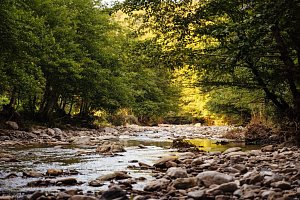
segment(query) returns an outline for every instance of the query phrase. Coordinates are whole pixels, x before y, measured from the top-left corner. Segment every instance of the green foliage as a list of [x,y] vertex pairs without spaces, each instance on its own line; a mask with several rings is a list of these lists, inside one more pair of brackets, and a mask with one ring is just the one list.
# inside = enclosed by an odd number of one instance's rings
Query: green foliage
[[[299,127],[300,115],[300,84],[299,49],[300,45],[299,26],[300,18],[298,14],[300,10],[299,1],[262,1],[250,0],[242,1],[228,0],[190,1],[152,0],[148,1],[140,0],[126,0],[124,6],[124,11],[129,12],[136,10],[145,10],[144,21],[156,35],[157,42],[165,44],[169,54],[176,55],[176,63],[180,66],[187,64],[198,68],[200,75],[198,85],[205,86],[204,88],[213,89],[220,86],[231,88],[226,89],[235,101],[229,104],[223,102],[226,100],[219,101],[218,106],[223,106],[222,111],[227,109],[240,111],[247,106],[240,107],[236,101],[235,88],[240,88],[252,93],[248,96],[240,102],[250,102],[252,95],[264,93],[265,99],[278,109],[281,117],[287,116],[289,122],[293,122],[295,127]],[[218,98],[223,95],[215,93]],[[159,57],[163,60],[166,54]]]
[[67,120],[73,117],[93,119],[92,115],[98,111],[106,111],[107,116],[116,114],[121,108],[132,109],[133,113],[142,119],[158,118],[171,109],[173,90],[169,83],[169,73],[162,69],[156,70],[160,62],[152,63],[151,57],[159,53],[159,47],[148,41],[139,41],[132,32],[113,20],[110,9],[104,7],[100,1],[86,0],[16,0],[5,0],[0,2],[0,14],[1,18],[0,27],[0,95],[8,98],[1,105],[7,104],[3,111],[5,119],[17,120],[12,114],[16,111],[20,112],[25,119],[34,119],[52,124],[63,119]]

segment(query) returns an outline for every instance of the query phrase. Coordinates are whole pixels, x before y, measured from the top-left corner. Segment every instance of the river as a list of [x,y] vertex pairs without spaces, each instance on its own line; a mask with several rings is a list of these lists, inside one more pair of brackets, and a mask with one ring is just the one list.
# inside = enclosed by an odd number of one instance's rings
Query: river
[[[146,182],[154,179],[152,176],[152,169],[140,170],[138,162],[142,162],[152,166],[159,158],[169,156],[178,156],[179,153],[174,149],[170,148],[173,141],[165,137],[155,137],[151,138],[147,137],[148,132],[143,132],[137,136],[121,139],[120,141],[125,147],[126,152],[119,153],[113,156],[107,156],[95,154],[97,145],[92,146],[86,145],[68,145],[58,148],[52,145],[31,145],[29,146],[1,147],[0,152],[14,155],[19,162],[0,162],[0,194],[11,195],[20,195],[29,194],[37,190],[49,191],[53,193],[64,190],[66,187],[55,186],[39,188],[32,187],[28,187],[26,183],[40,179],[45,179],[45,177],[39,178],[33,178],[23,177],[23,171],[33,171],[45,174],[48,169],[62,169],[66,174],[62,177],[74,178],[79,182],[83,184],[67,187],[68,190],[75,189],[80,189],[84,193],[95,193],[98,191],[107,189],[109,182],[101,187],[95,187],[89,186],[89,182],[96,179],[97,177],[118,171],[126,171],[134,180],[142,177],[147,180],[138,182],[132,186],[138,190],[142,190]],[[206,151],[225,151],[227,148],[239,146],[244,150],[260,148],[258,146],[247,146],[243,143],[230,143],[225,145],[217,144],[218,139],[193,139],[189,141]],[[15,173],[18,177],[10,178],[6,178],[10,173]],[[61,177],[49,179],[55,181],[62,178]],[[67,173],[67,172],[77,171],[78,174]],[[147,148],[139,148],[142,143]]]

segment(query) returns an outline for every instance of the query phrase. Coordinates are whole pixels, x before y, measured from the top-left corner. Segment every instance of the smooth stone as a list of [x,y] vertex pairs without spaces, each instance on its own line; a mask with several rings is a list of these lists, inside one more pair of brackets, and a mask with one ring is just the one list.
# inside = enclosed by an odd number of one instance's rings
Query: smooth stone
[[58,176],[62,174],[63,172],[63,170],[61,169],[48,169],[46,173],[46,175],[51,176]]
[[198,200],[205,199],[206,195],[204,190],[198,190],[194,191],[188,192],[187,196],[196,200]]
[[75,195],[71,196],[68,200],[99,200],[95,197],[83,195]]
[[152,166],[142,162],[137,163],[139,164],[139,166],[143,168],[143,167],[146,168],[150,168]]
[[39,190],[35,192],[29,197],[29,200],[35,200],[39,198],[40,197],[45,195],[45,192],[43,192]]
[[160,189],[164,189],[167,188],[168,184],[170,183],[170,181],[164,178],[163,178],[161,179],[160,179],[152,181],[151,182],[146,184],[144,188],[145,191],[155,191]]
[[148,148],[142,144],[139,144],[138,147],[142,149]]
[[274,187],[279,188],[283,190],[287,190],[291,189],[291,184],[285,181],[280,181],[272,183],[271,182],[271,186]]
[[222,154],[226,154],[234,152],[240,151],[243,149],[240,147],[232,147],[234,148],[230,148],[224,151]]
[[114,173],[116,181],[117,180],[132,178],[132,177],[127,174],[127,172],[119,171],[115,171]]
[[248,172],[246,171],[248,171],[246,166],[242,164],[237,164],[232,166],[234,167],[232,168],[239,170],[241,174],[244,174]]
[[93,180],[89,182],[89,186],[95,187],[99,187],[105,185],[102,181],[97,180]]
[[175,179],[178,178],[187,178],[188,176],[187,171],[185,169],[178,167],[172,167],[168,169],[166,173],[166,175],[170,177]]
[[0,200],[13,200],[13,197],[7,196],[2,196],[1,195]]
[[238,190],[235,190],[233,194],[234,196],[241,197],[243,194],[241,189],[236,189]]
[[238,188],[237,184],[234,182],[228,182],[230,183],[225,183],[218,186],[217,187],[218,189],[224,192],[233,192],[237,190]]
[[18,130],[19,128],[19,126],[16,122],[12,121],[6,121],[6,124],[10,126],[10,128],[15,129],[13,130]]
[[97,147],[96,153],[100,154],[109,153],[125,152],[126,152],[125,148],[122,145],[118,144],[108,144],[106,145],[101,145]]
[[253,185],[257,183],[262,181],[264,177],[259,174],[256,174],[252,176],[251,177],[249,181],[249,184]]
[[269,198],[267,197],[274,193],[276,192],[269,190],[267,191],[262,192],[261,197],[265,199]]
[[191,178],[178,178],[171,183],[171,186],[177,189],[186,189],[194,187],[197,185],[197,182],[195,178],[193,177],[189,177]]
[[66,179],[61,179],[57,180],[57,183],[59,183],[59,182],[65,185],[73,185],[77,183],[77,180],[74,178],[64,178]]
[[236,152],[231,152],[227,154],[226,155],[227,160],[228,159],[232,156],[242,156],[246,157],[247,155],[247,153],[246,152],[238,151]]
[[199,183],[203,182],[206,187],[210,187],[208,186],[215,184],[219,185],[225,183],[231,182],[233,179],[233,177],[229,175],[214,171],[204,171],[206,172],[199,173],[196,177],[196,178]]
[[244,191],[244,199],[252,199],[256,197],[256,193],[252,190],[248,189]]
[[60,192],[58,193],[56,198],[59,200],[67,200],[73,195],[68,194],[64,192]]
[[172,157],[164,157],[160,159],[153,165],[157,168],[167,168],[166,163],[169,162],[174,162],[176,159]]
[[10,154],[4,153],[0,153],[0,158],[8,158],[15,159],[15,156]]
[[215,200],[231,200],[230,196],[222,195],[217,195],[216,197],[215,195]]
[[117,176],[113,173],[109,174],[108,174],[97,177],[96,179],[100,181],[108,181],[112,180]]
[[201,158],[197,158],[193,160],[191,164],[194,165],[200,165],[204,163],[203,159]]
[[110,200],[114,199],[123,200],[128,200],[130,199],[126,196],[126,192],[118,186],[113,186],[110,188],[101,195],[100,200]]

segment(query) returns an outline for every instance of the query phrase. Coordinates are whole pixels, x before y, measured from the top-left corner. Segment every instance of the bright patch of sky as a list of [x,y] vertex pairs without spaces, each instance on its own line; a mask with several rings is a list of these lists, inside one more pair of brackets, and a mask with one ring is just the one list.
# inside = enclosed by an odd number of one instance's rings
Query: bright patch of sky
[[110,5],[110,6],[116,3],[117,2],[122,2],[125,0],[102,0],[102,3],[105,4]]

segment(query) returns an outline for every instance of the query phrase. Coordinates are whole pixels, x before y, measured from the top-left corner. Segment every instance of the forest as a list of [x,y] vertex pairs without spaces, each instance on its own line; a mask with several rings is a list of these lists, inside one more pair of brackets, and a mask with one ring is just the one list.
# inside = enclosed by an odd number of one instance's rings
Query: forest
[[203,0],[198,1],[186,0],[128,0],[109,6],[97,0],[0,0],[0,113],[1,127],[5,127],[7,121],[15,121],[22,128],[34,123],[51,127],[58,124],[87,125],[93,124],[104,125],[123,125],[127,123],[154,125],[161,123],[198,123],[210,125],[227,124],[245,125],[255,121],[269,124],[295,137],[300,141],[300,68],[299,64],[300,52],[300,4],[298,0],[267,0],[263,1],[253,0]]

